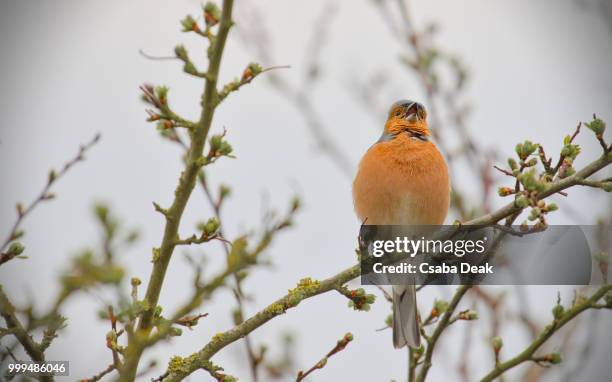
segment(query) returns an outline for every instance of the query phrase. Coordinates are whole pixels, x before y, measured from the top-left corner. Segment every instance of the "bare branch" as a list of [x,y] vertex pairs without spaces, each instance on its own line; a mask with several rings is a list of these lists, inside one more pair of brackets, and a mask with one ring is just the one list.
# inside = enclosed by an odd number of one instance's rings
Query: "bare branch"
[[48,179],[46,184],[35,200],[31,202],[25,209],[21,204],[17,204],[17,219],[13,225],[7,237],[0,247],[0,266],[18,255],[18,253],[12,252],[4,252],[8,245],[13,241],[21,237],[23,233],[19,231],[23,221],[36,207],[39,203],[53,199],[54,195],[50,191],[52,186],[61,178],[76,164],[84,160],[84,154],[93,146],[98,142],[101,136],[100,134],[96,134],[92,140],[84,145],[81,145],[76,156],[64,164],[59,173],[52,169],[49,173]]

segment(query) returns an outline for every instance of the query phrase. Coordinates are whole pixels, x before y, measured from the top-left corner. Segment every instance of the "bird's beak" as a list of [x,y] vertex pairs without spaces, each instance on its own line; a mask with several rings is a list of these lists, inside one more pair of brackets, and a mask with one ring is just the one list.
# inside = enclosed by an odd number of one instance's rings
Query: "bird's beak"
[[406,115],[404,119],[408,121],[408,122],[415,123],[419,121],[419,119],[417,113],[413,112],[414,113],[406,114]]
[[425,120],[426,114],[424,106],[416,102],[412,102],[407,108],[404,117],[404,119],[411,123],[414,123]]

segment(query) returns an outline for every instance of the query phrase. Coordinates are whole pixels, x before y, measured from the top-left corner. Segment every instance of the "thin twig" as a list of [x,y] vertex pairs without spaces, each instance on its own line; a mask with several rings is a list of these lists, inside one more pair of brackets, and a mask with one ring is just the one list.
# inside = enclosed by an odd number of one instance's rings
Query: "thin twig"
[[537,361],[539,358],[534,358],[534,354],[553,334],[579,314],[589,309],[597,309],[604,308],[596,303],[612,289],[612,285],[606,285],[601,287],[587,299],[580,303],[575,304],[560,317],[547,326],[541,334],[524,350],[516,356],[506,361],[499,364],[490,372],[479,381],[484,382],[492,382],[503,373],[512,368],[526,361]]
[[310,374],[314,371],[318,369],[322,369],[327,363],[328,359],[337,353],[345,349],[349,342],[353,341],[353,336],[351,333],[347,333],[343,338],[339,340],[335,346],[327,353],[325,357],[318,362],[305,372],[299,371],[295,381],[299,382],[303,380]]
[[25,208],[19,204],[17,206],[17,219],[14,223],[9,233],[0,248],[0,266],[15,257],[8,253],[4,253],[4,251],[9,244],[20,236],[19,230],[23,221],[36,207],[40,203],[51,199],[55,196],[50,191],[51,187],[71,169],[75,164],[84,160],[84,154],[93,146],[98,142],[101,136],[100,134],[96,134],[92,140],[84,145],[81,145],[77,154],[77,155],[63,165],[62,169],[58,172],[50,170],[47,182],[38,196]]
[[115,365],[111,364],[109,364],[105,369],[90,378],[84,379],[79,380],[79,382],[95,382],[99,381],[105,376],[115,370]]

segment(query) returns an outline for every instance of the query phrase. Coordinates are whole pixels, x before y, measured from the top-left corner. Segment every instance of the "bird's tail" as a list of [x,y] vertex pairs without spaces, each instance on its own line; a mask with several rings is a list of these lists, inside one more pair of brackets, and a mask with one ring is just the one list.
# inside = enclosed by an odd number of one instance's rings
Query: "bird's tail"
[[395,285],[392,287],[393,307],[393,343],[394,347],[399,349],[407,345],[411,347],[420,347],[420,336],[417,318],[416,289],[414,285],[409,285],[401,286]]

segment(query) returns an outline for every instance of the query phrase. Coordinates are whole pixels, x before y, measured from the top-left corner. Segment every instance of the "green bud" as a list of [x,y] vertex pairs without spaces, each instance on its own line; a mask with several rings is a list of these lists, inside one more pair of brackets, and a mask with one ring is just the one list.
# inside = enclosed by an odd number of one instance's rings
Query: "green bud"
[[203,7],[204,13],[204,17],[207,24],[207,25],[212,26],[217,24],[220,19],[221,15],[221,12],[219,8],[215,3],[211,2],[207,2],[205,6]]
[[563,361],[562,360],[561,354],[557,353],[552,353],[546,356],[548,362],[549,362],[552,364],[559,364]]
[[214,135],[210,138],[209,143],[210,141],[211,150],[216,151],[218,151],[221,146],[221,145],[223,142],[223,137],[220,135]]
[[390,316],[389,314],[385,320],[385,324],[389,327],[392,327],[393,317],[393,316],[391,313]]
[[561,151],[561,155],[566,157],[569,156],[570,156],[571,150],[570,145],[565,145]]
[[523,151],[523,145],[519,143],[515,147],[515,151],[518,156],[522,159]]
[[529,221],[533,221],[537,219],[541,216],[541,212],[540,208],[536,207],[535,207],[533,208],[532,208],[528,217]]
[[517,178],[519,181],[524,187],[526,189],[530,191],[536,190],[538,181],[536,180],[535,175],[535,169],[532,169],[519,175]]
[[508,164],[511,169],[514,170],[518,169],[518,165],[515,159],[513,158],[509,158],[508,160]]
[[565,145],[569,145],[571,142],[571,137],[570,135],[566,135],[563,140],[563,144]]
[[231,189],[227,186],[222,184],[222,185],[219,186],[219,194],[221,199],[224,199],[230,195],[231,191]]
[[142,283],[140,279],[136,277],[132,277],[134,278],[131,278],[131,285],[133,286],[137,286],[142,284],[140,283]]
[[171,327],[169,333],[170,336],[172,337],[181,336],[182,334],[182,329],[174,327]]
[[554,203],[549,203],[546,207],[547,211],[550,212],[558,210],[558,206]]
[[226,141],[222,141],[218,150],[218,152],[222,155],[230,155],[233,149],[231,145],[227,142]]
[[496,353],[500,353],[499,352],[503,346],[503,340],[498,336],[497,336],[492,339],[492,344],[493,348]]
[[96,215],[100,221],[105,221],[108,219],[109,207],[103,204],[96,204],[94,207],[94,211]]
[[187,15],[182,21],[181,19],[181,24],[183,28],[182,31],[185,32],[190,32],[198,29],[196,20],[190,15]]
[[564,307],[560,304],[556,304],[553,308],[552,310],[553,316],[555,319],[556,320],[560,319],[563,315],[565,311]]
[[217,218],[213,217],[209,219],[208,220],[206,224],[205,224],[203,232],[208,236],[211,236],[217,232],[219,228],[220,224],[219,220]]
[[434,307],[439,315],[445,312],[448,308],[448,302],[443,300],[435,300],[434,303]]
[[189,60],[188,55],[188,53],[184,45],[177,45],[175,48],[175,54],[177,57],[178,58],[184,61],[188,61]]
[[591,122],[587,123],[585,123],[585,126],[591,130],[597,135],[599,136],[603,135],[604,132],[606,128],[606,123],[602,120],[598,118],[594,118]]
[[263,69],[261,65],[255,62],[251,62],[250,64],[249,62],[248,68],[254,76],[259,74],[261,73]]
[[57,175],[55,171],[56,170],[50,170],[48,176],[48,182],[49,184],[53,182],[56,179]]
[[520,195],[514,202],[516,207],[521,208],[526,208],[529,204],[529,200],[524,195]]
[[21,254],[25,249],[25,247],[19,242],[14,242],[10,244],[8,251],[9,254],[13,256],[17,256]]
[[478,319],[478,315],[476,311],[470,310],[468,311],[463,311],[459,313],[458,318],[458,319],[463,320],[474,320]]
[[155,93],[160,103],[165,104],[167,103],[167,97],[169,89],[168,87],[164,86],[159,86],[155,87]]
[[115,330],[109,330],[111,331],[107,332],[106,337],[107,341],[109,341],[116,342],[117,338],[117,332],[116,334]]
[[413,350],[413,354],[416,359],[419,359],[423,354],[425,349],[423,344],[417,348],[414,348]]
[[183,67],[183,71],[186,73],[193,75],[197,75],[198,73],[198,72],[196,68],[191,61],[186,61]]
[[577,155],[581,152],[580,146],[571,144],[567,144],[562,148],[561,153],[562,156],[570,158],[575,159]]
[[601,188],[605,191],[608,192],[612,192],[612,182],[604,182],[601,184]]
[[538,144],[535,144],[528,140],[527,140],[521,144],[520,143],[516,145],[515,150],[517,154],[521,160],[524,160],[530,155],[538,148]]
[[546,178],[540,178],[535,184],[535,190],[540,193],[546,191],[549,187],[550,186],[548,182],[547,183]]

